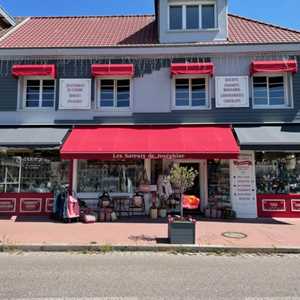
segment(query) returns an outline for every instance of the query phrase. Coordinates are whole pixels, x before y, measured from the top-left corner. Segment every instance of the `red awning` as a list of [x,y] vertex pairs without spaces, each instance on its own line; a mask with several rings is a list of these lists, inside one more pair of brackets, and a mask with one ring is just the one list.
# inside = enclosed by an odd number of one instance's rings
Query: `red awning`
[[212,63],[173,63],[175,64],[171,64],[171,74],[172,76],[179,75],[186,75],[184,74],[193,75],[208,75],[213,76],[214,72],[214,64]]
[[92,67],[92,75],[95,77],[114,76],[129,77],[133,77],[134,73],[134,68],[133,64],[93,64]]
[[104,126],[100,127],[74,128],[61,149],[61,155],[63,159],[90,159],[94,160],[117,159],[121,160],[152,159],[214,159],[212,158],[227,159],[236,158],[240,151],[231,128],[227,126],[123,126],[119,127],[115,126]]
[[46,65],[13,65],[12,70],[12,75],[16,77],[25,76],[48,76],[54,79],[56,78],[56,66],[54,65],[50,65],[44,64]]
[[288,72],[295,73],[298,71],[298,65],[296,60],[287,60],[285,61],[253,61],[251,64],[251,69],[250,71],[251,75],[258,73],[284,73]]

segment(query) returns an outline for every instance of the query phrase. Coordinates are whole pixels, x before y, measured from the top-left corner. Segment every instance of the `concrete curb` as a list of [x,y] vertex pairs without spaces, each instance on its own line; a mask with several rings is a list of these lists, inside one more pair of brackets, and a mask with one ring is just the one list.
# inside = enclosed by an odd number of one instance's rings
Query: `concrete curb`
[[44,245],[35,244],[31,245],[0,245],[0,252],[16,252],[20,251],[25,252],[92,252],[100,253],[117,252],[150,252],[183,253],[199,253],[232,254],[300,254],[300,248],[287,247],[271,248],[265,248],[237,247],[215,246],[180,245],[104,245],[65,245],[61,244],[57,245]]

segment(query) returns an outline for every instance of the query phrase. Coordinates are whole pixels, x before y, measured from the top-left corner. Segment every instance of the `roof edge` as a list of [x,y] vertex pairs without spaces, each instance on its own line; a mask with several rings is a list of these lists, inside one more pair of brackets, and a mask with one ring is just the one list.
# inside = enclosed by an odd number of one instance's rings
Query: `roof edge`
[[7,24],[11,26],[15,26],[16,25],[16,21],[15,20],[4,8],[0,6],[0,15],[3,17]]
[[30,16],[31,19],[54,19],[58,18],[60,19],[79,18],[127,18],[150,17],[154,17],[155,19],[155,14],[135,14],[137,15],[131,14],[127,14],[129,15],[123,14],[119,14],[121,15],[81,15],[57,16]]
[[300,34],[300,30],[298,30],[290,28],[275,24],[267,22],[260,20],[255,19],[248,17],[246,17],[231,13],[228,13],[228,17],[229,16],[233,17],[238,18],[252,22],[267,26],[273,27],[274,28],[283,30]]

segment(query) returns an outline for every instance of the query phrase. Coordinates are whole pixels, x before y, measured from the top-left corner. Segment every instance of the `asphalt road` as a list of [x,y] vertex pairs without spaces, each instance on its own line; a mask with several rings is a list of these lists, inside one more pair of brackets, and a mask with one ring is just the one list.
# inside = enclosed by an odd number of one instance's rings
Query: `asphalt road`
[[247,299],[300,299],[300,255],[280,256],[263,256],[245,255],[232,257],[228,256],[208,255],[188,255],[137,253],[113,253],[93,255],[89,254],[53,254],[34,253],[30,254],[0,254],[0,299],[73,299],[121,299],[125,300],[148,299]]

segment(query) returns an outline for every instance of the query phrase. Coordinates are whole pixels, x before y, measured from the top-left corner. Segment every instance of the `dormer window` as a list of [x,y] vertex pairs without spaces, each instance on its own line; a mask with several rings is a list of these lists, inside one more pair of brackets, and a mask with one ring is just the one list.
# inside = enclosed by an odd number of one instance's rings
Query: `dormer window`
[[169,5],[169,30],[193,30],[208,29],[212,29],[216,28],[216,15],[215,11],[216,7],[215,4],[203,4],[197,3],[195,4],[181,4]]

